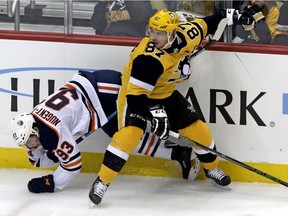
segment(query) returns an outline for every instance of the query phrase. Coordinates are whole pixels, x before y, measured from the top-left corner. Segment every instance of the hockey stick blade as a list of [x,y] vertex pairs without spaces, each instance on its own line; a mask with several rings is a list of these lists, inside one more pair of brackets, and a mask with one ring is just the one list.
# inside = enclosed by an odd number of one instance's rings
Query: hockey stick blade
[[217,29],[214,34],[212,38],[211,38],[207,44],[206,44],[201,48],[195,52],[190,56],[190,60],[194,58],[200,54],[208,48],[213,44],[218,41],[221,37],[226,27],[228,22],[228,18],[223,18],[219,23],[217,27]]
[[282,180],[271,175],[253,167],[241,162],[222,153],[210,148],[198,143],[193,141],[178,133],[176,133],[172,131],[170,131],[169,134],[172,137],[182,140],[187,143],[188,143],[192,146],[195,146],[202,149],[207,151],[220,157],[237,165],[248,170],[264,177],[278,183],[287,187],[288,187],[288,183]]

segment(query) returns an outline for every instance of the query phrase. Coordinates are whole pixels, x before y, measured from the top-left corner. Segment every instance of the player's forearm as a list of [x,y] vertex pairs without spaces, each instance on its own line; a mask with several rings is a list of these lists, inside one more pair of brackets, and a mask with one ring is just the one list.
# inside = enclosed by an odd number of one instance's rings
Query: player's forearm
[[225,17],[219,14],[216,15],[208,16],[203,18],[204,21],[206,22],[208,30],[207,28],[207,35],[212,34],[214,34],[220,21]]
[[56,189],[61,190],[65,188],[72,180],[80,171],[80,169],[74,171],[70,171],[64,170],[60,165],[55,172],[54,171],[53,175],[55,186]]

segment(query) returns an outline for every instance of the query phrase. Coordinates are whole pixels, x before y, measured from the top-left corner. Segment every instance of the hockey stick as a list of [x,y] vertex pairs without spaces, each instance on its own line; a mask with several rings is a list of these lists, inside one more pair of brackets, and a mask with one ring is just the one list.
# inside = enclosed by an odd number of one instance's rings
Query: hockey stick
[[169,134],[172,137],[182,140],[191,145],[200,148],[216,155],[239,166],[240,166],[257,174],[267,178],[271,180],[287,187],[288,187],[288,183],[271,175],[264,172],[246,164],[241,162],[222,153],[210,148],[198,143],[193,141],[178,133],[176,133],[172,131],[170,131]]
[[[95,131],[92,131],[88,132],[76,139],[76,143],[79,144],[81,142],[93,133]],[[114,113],[113,113],[109,116],[108,116],[107,120],[108,118],[108,121],[112,119],[112,118],[116,116],[117,112],[116,110]]]
[[211,37],[208,43],[207,43],[201,48],[195,52],[190,56],[190,60],[191,60],[196,57],[208,48],[213,44],[218,41],[221,37],[226,27],[228,22],[228,18],[223,18],[218,25],[217,29],[214,34],[212,38]]

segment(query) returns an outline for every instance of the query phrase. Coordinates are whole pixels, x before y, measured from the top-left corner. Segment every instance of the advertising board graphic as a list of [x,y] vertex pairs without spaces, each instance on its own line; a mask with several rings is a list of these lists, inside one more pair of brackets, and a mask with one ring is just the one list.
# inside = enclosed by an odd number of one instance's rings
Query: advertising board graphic
[[[288,72],[282,69],[287,66],[288,56],[214,51],[206,51],[191,62],[191,69],[192,73],[188,81],[176,87],[189,100],[200,114],[203,120],[209,125],[218,150],[230,156],[245,162],[288,163],[287,131],[288,127]],[[90,70],[101,69],[111,69],[121,71],[129,57],[132,47],[95,45],[89,44],[69,44],[53,42],[18,41],[0,40],[1,49],[8,51],[0,53],[1,60],[0,73],[0,92],[1,100],[0,113],[1,117],[0,126],[1,139],[0,147],[16,148],[11,137],[10,124],[12,118],[20,113],[32,111],[33,107],[40,102],[70,79],[80,69]],[[98,131],[80,145],[83,151],[103,151],[110,139],[100,131]]]

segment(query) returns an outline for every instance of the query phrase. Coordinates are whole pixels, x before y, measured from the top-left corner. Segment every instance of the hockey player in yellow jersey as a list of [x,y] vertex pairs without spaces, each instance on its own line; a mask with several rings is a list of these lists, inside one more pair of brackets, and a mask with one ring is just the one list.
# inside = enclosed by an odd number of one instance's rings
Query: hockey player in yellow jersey
[[[177,13],[163,9],[155,14],[150,18],[147,30],[147,37],[143,38],[139,44],[132,50],[129,61],[125,66],[122,78],[122,86],[118,98],[117,111],[118,109],[118,121],[119,131],[115,133],[112,140],[105,153],[103,162],[97,178],[91,188],[89,195],[90,200],[97,205],[101,202],[105,192],[110,184],[116,177],[128,159],[129,155],[134,149],[145,131],[147,126],[147,121],[151,121],[151,131],[162,139],[168,139],[170,130],[180,133],[188,138],[208,147],[214,149],[216,148],[212,135],[208,126],[201,120],[192,105],[175,89],[175,85],[188,79],[190,75],[190,61],[189,57],[206,36],[215,32],[221,19],[227,16],[230,23],[236,20],[241,24],[253,25],[253,17],[249,14],[243,16],[227,10],[227,15],[215,15],[199,19],[195,19],[190,22],[180,22]],[[218,160],[217,156],[201,149],[195,148],[194,150],[200,161],[207,177],[220,186],[228,186],[231,182],[230,177],[218,168]]]

